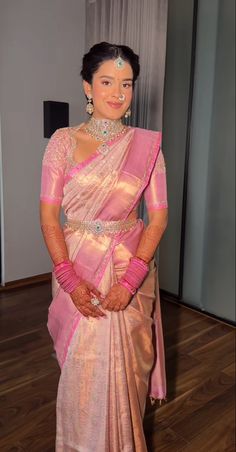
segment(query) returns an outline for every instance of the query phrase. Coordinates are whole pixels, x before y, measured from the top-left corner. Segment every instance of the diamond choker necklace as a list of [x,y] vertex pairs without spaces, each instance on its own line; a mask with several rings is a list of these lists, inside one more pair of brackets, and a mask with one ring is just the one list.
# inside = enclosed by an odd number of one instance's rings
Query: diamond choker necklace
[[85,129],[86,132],[95,139],[99,141],[103,141],[104,142],[113,139],[122,133],[124,133],[126,129],[127,128],[123,125],[121,120],[100,119],[96,119],[92,116],[89,120]]

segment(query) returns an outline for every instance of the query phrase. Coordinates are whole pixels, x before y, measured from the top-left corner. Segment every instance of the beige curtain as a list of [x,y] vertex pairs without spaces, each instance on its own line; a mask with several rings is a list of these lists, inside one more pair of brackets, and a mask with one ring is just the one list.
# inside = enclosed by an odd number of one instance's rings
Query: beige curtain
[[129,45],[140,57],[141,73],[135,89],[134,99],[132,105],[132,111],[131,124],[137,126],[157,130],[162,130],[162,121],[163,99],[165,67],[167,22],[167,14],[168,0],[86,0],[86,51],[94,44],[105,40],[112,43]]

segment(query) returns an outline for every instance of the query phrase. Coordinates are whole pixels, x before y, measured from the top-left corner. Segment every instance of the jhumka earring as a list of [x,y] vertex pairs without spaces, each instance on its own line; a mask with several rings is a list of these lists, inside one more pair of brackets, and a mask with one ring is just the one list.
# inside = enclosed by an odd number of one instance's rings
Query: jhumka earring
[[87,95],[87,99],[86,112],[90,115],[92,115],[94,111],[94,108],[92,102],[92,97],[91,95]]
[[131,111],[130,107],[129,107],[124,116],[127,120],[131,115]]

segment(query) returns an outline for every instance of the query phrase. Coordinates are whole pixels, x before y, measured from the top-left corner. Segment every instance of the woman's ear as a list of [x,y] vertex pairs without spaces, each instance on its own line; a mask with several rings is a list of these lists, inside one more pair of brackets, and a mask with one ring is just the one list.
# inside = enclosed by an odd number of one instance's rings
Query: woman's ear
[[90,95],[91,97],[92,93],[92,88],[91,83],[90,85],[87,81],[83,80],[83,88],[86,96],[88,97]]

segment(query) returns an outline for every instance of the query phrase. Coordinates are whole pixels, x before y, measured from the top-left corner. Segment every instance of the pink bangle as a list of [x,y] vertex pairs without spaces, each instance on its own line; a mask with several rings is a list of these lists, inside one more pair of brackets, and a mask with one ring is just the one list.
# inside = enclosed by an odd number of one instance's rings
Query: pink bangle
[[119,283],[128,289],[130,293],[134,295],[136,291],[140,286],[144,280],[149,270],[149,267],[147,263],[141,259],[137,257],[132,257],[126,271],[124,275],[120,280]]
[[132,257],[130,260],[131,263],[137,267],[144,269],[142,270],[147,270],[149,269],[149,265],[142,259],[137,257]]
[[69,263],[70,266],[71,262],[69,260],[65,260],[59,263],[54,266],[54,271],[59,269],[62,268],[66,267]]
[[72,264],[69,260],[65,260],[54,267],[54,273],[57,280],[60,285],[64,291],[68,293],[72,293],[78,286],[80,282],[80,278],[77,275],[73,268]]
[[119,284],[126,288],[133,296],[136,292],[136,289],[130,285],[128,281],[127,281],[123,278],[121,278],[119,282]]

